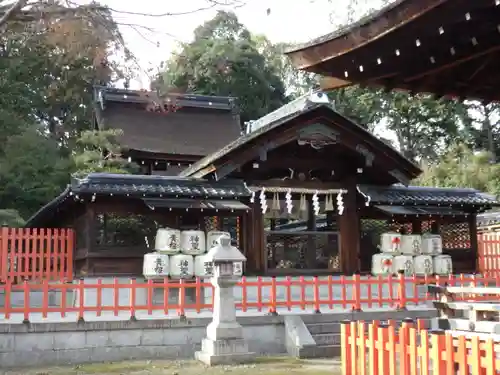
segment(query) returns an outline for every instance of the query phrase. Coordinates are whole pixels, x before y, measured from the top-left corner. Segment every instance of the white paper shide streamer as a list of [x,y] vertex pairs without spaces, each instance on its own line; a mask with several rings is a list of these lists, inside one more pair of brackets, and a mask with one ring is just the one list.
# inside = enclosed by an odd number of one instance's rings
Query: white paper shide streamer
[[286,194],[285,197],[285,201],[287,213],[290,215],[292,214],[293,207],[293,203],[292,198],[291,189],[289,189]]
[[266,213],[268,208],[266,199],[265,190],[264,188],[263,188],[260,193],[259,197],[262,213],[264,214]]
[[343,214],[344,210],[343,194],[340,191],[337,195],[337,204],[338,214],[341,215]]
[[312,198],[312,202],[314,213],[316,216],[319,215],[320,210],[320,206],[317,192],[315,192]]

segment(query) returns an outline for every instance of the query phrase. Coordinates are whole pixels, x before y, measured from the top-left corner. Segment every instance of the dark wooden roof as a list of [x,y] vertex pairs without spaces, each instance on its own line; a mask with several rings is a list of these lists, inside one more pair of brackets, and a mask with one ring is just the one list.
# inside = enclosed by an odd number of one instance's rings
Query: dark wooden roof
[[42,227],[56,216],[60,210],[66,210],[75,204],[84,202],[90,196],[112,196],[117,197],[143,199],[147,205],[148,200],[154,199],[155,201],[177,199],[183,200],[190,199],[203,199],[236,200],[250,197],[251,193],[243,181],[226,179],[222,181],[210,181],[199,179],[166,176],[134,175],[92,173],[84,178],[74,178],[69,186],[56,198],[43,207],[26,222],[26,227]]
[[194,156],[198,158],[209,154],[219,149],[235,139],[241,134],[238,111],[233,98],[192,95],[177,95],[171,100],[179,109],[175,111],[163,112],[155,112],[147,110],[152,108],[152,104],[155,100],[154,94],[138,91],[104,88],[96,88],[96,123],[99,128],[117,128],[123,130],[123,135],[120,140],[125,149],[158,154],[185,155]]
[[[216,171],[217,178],[222,178],[246,163],[258,157],[264,147],[266,152],[295,140],[302,129],[312,124],[320,123],[332,128],[334,132],[339,132],[339,142],[343,144],[349,141],[349,148],[356,154],[369,153],[375,157],[374,165],[385,170],[387,184],[398,182],[408,181],[418,176],[421,172],[420,168],[389,145],[378,139],[368,131],[335,111],[323,93],[318,93],[311,95],[305,95],[293,101],[257,120],[251,124],[251,131],[232,142],[220,150],[200,160],[180,173],[180,176],[204,177]],[[327,156],[326,164],[332,165],[339,160],[333,160],[331,155]],[[315,161],[310,162],[311,167],[315,167]]]
[[500,100],[500,93],[497,88],[500,78],[500,73],[497,68],[500,63],[500,6],[496,0],[398,0],[389,6],[350,26],[302,45],[287,53],[295,67],[328,76],[323,82],[324,88],[333,88],[354,84],[361,84],[388,88],[431,93],[441,96],[463,97],[482,99],[488,101]]
[[407,187],[401,186],[393,186],[387,187],[359,185],[358,190],[367,200],[370,204],[383,205],[392,205],[409,206],[423,205],[462,207],[467,206],[485,206],[482,208],[487,208],[500,205],[500,202],[492,195],[483,193],[475,189],[443,188],[412,186]]

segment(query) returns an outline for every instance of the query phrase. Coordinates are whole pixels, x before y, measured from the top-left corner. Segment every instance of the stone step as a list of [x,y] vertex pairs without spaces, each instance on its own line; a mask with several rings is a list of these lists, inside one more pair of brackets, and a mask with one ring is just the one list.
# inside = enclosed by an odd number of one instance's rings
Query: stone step
[[306,325],[309,331],[312,335],[316,334],[327,333],[340,333],[341,327],[340,328],[340,323],[336,322],[332,323],[320,323],[308,324]]
[[341,343],[341,335],[337,333],[324,333],[320,334],[314,334],[312,335],[315,341],[317,346],[328,345],[340,345]]
[[341,356],[341,347],[338,345],[319,345],[315,347],[302,348],[300,351],[300,358],[332,358]]

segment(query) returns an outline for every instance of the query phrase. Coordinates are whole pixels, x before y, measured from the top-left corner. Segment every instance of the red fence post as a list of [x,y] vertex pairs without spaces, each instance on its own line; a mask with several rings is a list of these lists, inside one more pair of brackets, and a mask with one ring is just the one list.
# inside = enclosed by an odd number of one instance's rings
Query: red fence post
[[360,275],[356,274],[352,276],[352,298],[353,300],[352,311],[358,312],[361,311],[361,280]]
[[66,271],[65,277],[66,281],[73,281],[73,256],[75,244],[75,233],[73,229],[67,229],[67,237],[65,243],[65,263],[64,267]]
[[404,273],[399,273],[398,276],[398,304],[397,309],[400,310],[406,310],[406,303],[407,305],[406,296],[406,278]]
[[342,375],[356,375],[351,373],[351,328],[350,321],[346,320],[341,322],[341,359]]
[[9,228],[2,226],[0,234],[0,282],[7,282],[8,262],[9,262],[8,255],[8,240]]

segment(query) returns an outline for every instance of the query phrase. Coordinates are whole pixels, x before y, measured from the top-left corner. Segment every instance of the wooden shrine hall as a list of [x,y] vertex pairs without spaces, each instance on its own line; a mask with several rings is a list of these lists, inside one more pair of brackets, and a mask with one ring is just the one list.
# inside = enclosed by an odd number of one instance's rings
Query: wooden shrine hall
[[144,254],[151,250],[157,228],[164,227],[209,231],[215,229],[229,231],[235,243],[247,257],[246,274],[279,275],[368,272],[372,254],[377,253],[381,233],[404,228],[407,232],[420,233],[436,229],[443,237],[444,251],[451,254],[457,272],[474,271],[474,259],[477,252],[476,215],[499,204],[494,197],[469,189],[452,189],[405,187],[422,172],[417,166],[365,129],[339,114],[324,93],[306,95],[251,123],[245,134],[184,169],[176,176],[93,174],[76,180],[58,197],[44,207],[27,222],[28,227],[38,228],[73,227],[76,231],[75,269],[77,276],[108,276],[117,275],[140,276]]
[[242,229],[245,233],[249,269],[260,274],[313,274],[339,272],[348,274],[369,270],[371,257],[377,250],[381,232],[404,227],[408,232],[421,233],[436,228],[443,237],[446,251],[451,251],[457,268],[472,272],[474,266],[470,261],[477,252],[476,229],[476,215],[498,204],[495,198],[471,189],[453,189],[406,187],[422,170],[390,146],[377,138],[365,129],[339,114],[324,93],[315,93],[300,98],[250,124],[246,134],[220,150],[202,159],[180,173],[182,177],[201,178],[222,181],[226,178],[244,179],[251,192],[252,217]]
[[356,84],[362,84],[368,86],[407,90],[413,93],[432,93],[439,97],[450,97],[476,99],[488,102],[500,100],[498,85],[500,81],[500,0],[399,0],[347,27],[299,46],[287,53],[296,68],[323,75],[322,86],[325,90]]

